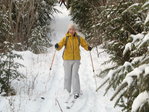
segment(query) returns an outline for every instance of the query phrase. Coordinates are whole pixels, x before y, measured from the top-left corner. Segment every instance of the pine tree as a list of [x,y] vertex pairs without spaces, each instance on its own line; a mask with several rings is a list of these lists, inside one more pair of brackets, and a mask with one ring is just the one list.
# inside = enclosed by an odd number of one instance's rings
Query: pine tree
[[[13,41],[13,43],[19,43],[19,47],[18,44],[15,44],[15,50],[27,50],[31,49],[34,53],[38,53],[40,52],[36,50],[37,47],[33,47],[29,46],[32,45],[30,40],[33,38],[33,33],[35,32],[41,35],[42,35],[40,39],[38,38],[40,36],[36,35],[38,37],[36,38],[32,39],[32,42],[36,43],[36,46],[40,46],[43,50],[44,49],[47,47],[51,46],[50,40],[48,36],[46,35],[48,31],[49,32],[50,32],[50,28],[49,26],[52,19],[53,12],[57,11],[54,8],[54,4],[55,6],[56,1],[52,0],[29,0],[17,1],[5,0],[7,1],[2,1],[2,7],[5,7],[5,10],[9,10],[10,12],[9,18],[10,22],[11,30],[15,37]],[[41,40],[40,45],[38,45],[40,40]],[[36,30],[40,28],[40,32],[39,30]],[[2,10],[4,10],[3,8]],[[35,30],[37,31],[34,31]]]
[[[112,35],[118,35],[118,39],[117,43],[121,44],[120,45],[116,45],[121,48],[121,56],[122,60],[115,61],[117,60],[114,60],[119,58],[120,57],[116,57],[116,47],[114,47],[115,41],[114,42],[112,41],[116,38],[109,40],[113,42],[106,42],[108,43],[107,47],[109,52],[112,56],[111,61],[115,62],[115,66],[113,70],[107,69],[109,72],[106,79],[105,78],[105,82],[109,81],[108,88],[107,86],[105,95],[108,92],[109,88],[113,87],[114,88],[116,92],[115,93],[111,99],[112,101],[117,95],[117,99],[115,105],[115,106],[118,105],[122,107],[123,111],[130,112],[147,112],[149,109],[148,99],[149,97],[145,97],[140,106],[136,107],[135,103],[136,104],[140,103],[135,99],[137,99],[144,94],[148,94],[149,85],[148,80],[149,80],[148,71],[148,62],[149,64],[148,55],[148,40],[149,36],[148,31],[148,23],[145,23],[145,19],[147,15],[148,9],[148,5],[147,3],[141,4],[143,3],[132,3],[126,8],[127,9],[122,11],[120,16],[118,17],[114,23],[118,26],[119,26],[117,23],[120,23],[121,19],[124,24],[121,24],[120,26],[116,31],[112,32]],[[119,35],[119,30],[123,29],[120,32],[122,35]],[[124,33],[125,35],[125,32],[128,32],[128,34],[123,36]],[[124,36],[124,41],[120,38]],[[123,6],[122,3],[121,6]],[[126,4],[125,2],[124,5]],[[114,51],[115,53],[112,52]],[[107,72],[102,72],[105,73]]]
[[6,10],[6,7],[2,6],[0,6],[0,9],[4,9],[0,11],[0,35],[1,39],[0,50],[0,89],[0,94],[5,95],[14,95],[15,93],[15,92],[11,86],[11,81],[15,79],[17,79],[22,76],[16,69],[23,65],[20,64],[15,62],[14,59],[19,58],[21,59],[21,56],[13,52],[15,44],[14,46],[13,42],[14,38],[14,34],[11,31],[11,27],[9,19],[9,14],[10,14],[9,10]]
[[77,24],[78,24],[79,30],[84,33],[86,37],[90,37],[92,34],[91,35],[90,31],[92,27],[92,23],[91,18],[92,14],[91,16],[92,13],[91,12],[91,7],[88,3],[87,1],[81,1],[75,0],[77,1],[73,1],[71,4],[71,16],[73,21]]
[[16,50],[30,50],[34,52],[35,53],[39,53],[44,52],[45,48],[51,46],[49,38],[47,35],[48,30],[49,32],[49,27],[53,12],[56,11],[53,7],[56,1],[52,0],[28,0],[18,1],[14,0],[14,1],[10,0],[6,0],[4,1],[0,1],[0,53],[0,85],[1,91],[0,89],[0,94],[6,95],[10,95],[15,94],[15,92],[11,86],[11,82],[15,79],[17,79],[24,76],[17,71],[18,68],[22,66],[22,65],[14,61],[18,58],[21,59],[23,58],[14,51]]
[[[88,39],[94,46],[102,44],[104,49],[110,56],[110,60],[106,61],[104,64],[111,62],[113,63],[113,66],[102,71],[100,75],[105,75],[105,81],[98,89],[106,83],[108,83],[105,94],[107,93],[110,88],[114,88],[115,93],[111,99],[112,101],[117,95],[117,99],[114,106],[118,106],[122,107],[122,111],[131,112],[129,111],[136,112],[146,112],[149,110],[148,97],[148,84],[149,86],[148,79],[148,39],[148,34],[149,28],[147,12],[148,12],[148,2],[140,0],[136,1],[137,0],[128,1],[130,0],[116,0],[118,1],[110,0],[112,1],[104,0],[99,1],[93,0],[90,1],[84,1],[84,3],[81,3],[81,1],[75,1],[72,5],[72,18],[80,27],[82,32],[86,34],[89,39]],[[136,104],[142,95],[147,95],[136,109]],[[85,21],[83,24],[83,20]]]

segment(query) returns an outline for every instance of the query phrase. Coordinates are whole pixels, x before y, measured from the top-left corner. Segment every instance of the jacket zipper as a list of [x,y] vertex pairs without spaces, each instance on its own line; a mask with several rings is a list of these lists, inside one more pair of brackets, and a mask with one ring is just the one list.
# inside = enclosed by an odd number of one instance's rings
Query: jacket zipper
[[74,36],[73,38],[73,61],[74,59]]

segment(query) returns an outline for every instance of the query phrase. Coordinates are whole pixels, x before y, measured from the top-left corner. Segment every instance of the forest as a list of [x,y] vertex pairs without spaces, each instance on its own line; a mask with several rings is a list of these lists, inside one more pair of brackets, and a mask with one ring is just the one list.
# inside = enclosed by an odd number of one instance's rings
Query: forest
[[[114,101],[114,107],[120,107],[122,112],[149,112],[149,1],[147,0],[65,0],[66,7],[70,14],[69,15],[74,23],[77,24],[79,32],[85,35],[85,37],[88,42],[93,48],[97,49],[101,45],[103,50],[109,55],[110,59],[101,64],[105,65],[109,63],[112,63],[110,67],[105,68],[97,74],[97,78],[102,78],[103,82],[96,88],[97,93],[101,88],[105,87],[105,97],[109,91],[109,90],[113,89],[112,97],[108,100]],[[0,96],[5,96],[5,97],[17,95],[17,91],[10,84],[15,80],[20,80],[26,77],[17,70],[20,67],[25,67],[22,64],[15,61],[17,59],[23,59],[23,57],[14,51],[29,51],[35,54],[47,53],[49,48],[53,46],[51,42],[51,35],[47,35],[48,33],[52,33],[51,24],[54,17],[54,13],[61,13],[61,10],[56,9],[55,6],[62,1],[52,0],[0,0]]]

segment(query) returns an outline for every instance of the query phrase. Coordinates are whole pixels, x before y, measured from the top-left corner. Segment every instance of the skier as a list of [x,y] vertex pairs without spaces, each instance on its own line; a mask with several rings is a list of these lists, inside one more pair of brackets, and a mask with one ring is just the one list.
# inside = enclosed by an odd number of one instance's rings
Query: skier
[[68,32],[67,32],[65,37],[58,43],[55,44],[55,46],[56,50],[60,50],[64,45],[65,47],[63,54],[63,57],[64,63],[63,63],[65,75],[64,78],[64,89],[66,89],[70,94],[71,92],[71,85],[73,90],[74,99],[77,99],[79,97],[80,93],[80,81],[78,72],[80,63],[80,58],[81,60],[80,53],[80,47],[79,49],[80,45],[85,49],[85,50],[90,51],[92,50],[92,46],[91,48],[86,41],[86,40],[81,37],[76,33],[76,29],[75,25],[71,24],[68,28]]

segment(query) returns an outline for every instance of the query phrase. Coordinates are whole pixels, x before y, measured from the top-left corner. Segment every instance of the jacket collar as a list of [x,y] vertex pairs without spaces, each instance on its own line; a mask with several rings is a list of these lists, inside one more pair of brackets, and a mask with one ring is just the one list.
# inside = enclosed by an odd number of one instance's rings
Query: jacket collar
[[[73,37],[70,33],[66,33],[66,36],[71,37]],[[76,32],[74,37],[76,37],[77,33]]]

